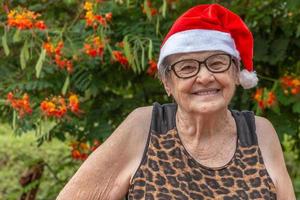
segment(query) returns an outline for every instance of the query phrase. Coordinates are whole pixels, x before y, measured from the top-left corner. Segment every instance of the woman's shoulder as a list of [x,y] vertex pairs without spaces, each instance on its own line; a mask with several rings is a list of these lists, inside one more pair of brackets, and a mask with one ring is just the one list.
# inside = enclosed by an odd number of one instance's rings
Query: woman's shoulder
[[275,185],[277,191],[278,199],[294,199],[293,190],[292,184],[287,171],[282,150],[278,136],[271,122],[267,119],[259,116],[255,116],[256,131],[258,140],[258,144],[262,154],[266,168],[269,174]]
[[128,190],[130,178],[135,171],[142,157],[143,150],[145,147],[148,133],[150,126],[152,106],[140,107],[133,110],[104,143],[97,148],[82,165],[80,168],[61,192],[58,198],[59,200],[72,199],[96,199],[96,197],[101,197],[101,199],[120,199],[124,197]]

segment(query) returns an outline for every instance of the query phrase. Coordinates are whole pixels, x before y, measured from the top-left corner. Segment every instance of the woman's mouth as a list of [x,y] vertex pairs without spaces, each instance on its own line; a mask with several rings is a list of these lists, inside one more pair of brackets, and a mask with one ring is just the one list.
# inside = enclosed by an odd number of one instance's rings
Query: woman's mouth
[[193,95],[206,96],[217,94],[220,90],[221,89],[207,89],[203,90],[200,90],[192,93]]

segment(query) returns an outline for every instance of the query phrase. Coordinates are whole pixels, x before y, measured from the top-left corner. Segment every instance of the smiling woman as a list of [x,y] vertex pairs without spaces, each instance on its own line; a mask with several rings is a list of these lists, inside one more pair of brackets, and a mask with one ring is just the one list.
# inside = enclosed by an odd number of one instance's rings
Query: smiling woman
[[[177,19],[163,42],[158,63],[160,78],[168,95],[173,97],[176,103],[161,105],[156,103],[151,107],[139,108],[132,112],[105,143],[101,146],[91,155],[61,192],[58,200],[73,199],[121,199],[127,196],[129,200],[142,199],[160,199],[164,200],[173,199],[278,199],[291,200],[295,199],[292,184],[286,169],[280,145],[275,131],[268,120],[256,116],[250,111],[235,111],[227,108],[235,92],[236,86],[240,85],[246,89],[256,86],[258,80],[254,71],[252,61],[253,41],[252,34],[240,17],[218,4],[207,4],[193,7]],[[244,69],[240,70],[240,59],[244,65]]]

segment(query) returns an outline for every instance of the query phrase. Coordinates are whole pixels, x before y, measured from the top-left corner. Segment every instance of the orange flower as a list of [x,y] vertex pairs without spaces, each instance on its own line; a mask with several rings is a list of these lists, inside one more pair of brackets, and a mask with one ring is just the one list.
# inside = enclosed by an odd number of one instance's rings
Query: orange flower
[[22,98],[15,98],[13,93],[11,92],[9,92],[7,96],[7,100],[10,104],[14,110],[16,110],[18,113],[19,117],[23,117],[27,114],[32,114],[32,109],[30,105],[30,100],[29,95],[25,93]]
[[90,26],[94,28],[95,29],[99,26],[97,25],[107,26],[107,21],[111,21],[112,15],[112,13],[111,12],[106,14],[105,15],[104,17],[100,15],[95,14],[93,10],[94,4],[95,3],[89,2],[85,2],[84,6],[84,10],[86,11],[85,15],[85,19],[87,26]]
[[51,117],[61,118],[66,114],[67,110],[66,104],[64,98],[60,97],[54,97],[50,100],[45,100],[41,102],[40,107],[41,110],[46,116]]
[[77,160],[78,159],[82,158],[81,157],[80,151],[76,149],[75,149],[71,151],[72,158]]
[[72,73],[73,71],[73,64],[72,60],[69,60],[65,58],[63,58],[62,51],[62,47],[63,49],[64,45],[63,41],[59,41],[56,46],[55,46],[49,42],[45,42],[43,45],[43,47],[51,58],[54,60],[56,65],[61,69],[65,69],[69,72],[67,73]]
[[72,141],[70,145],[72,149],[71,150],[71,154],[72,158],[76,160],[80,160],[82,161],[86,160],[89,155],[95,150],[96,150],[99,145],[100,145],[100,141],[95,139],[92,146],[86,142],[82,141]]
[[99,36],[96,36],[92,38],[89,42],[89,43],[84,44],[85,53],[92,57],[97,57],[95,56],[103,57],[104,49],[104,45],[102,41]]
[[47,27],[44,22],[45,21],[38,20],[40,21],[37,21],[34,25],[35,27],[41,30],[43,30],[47,29]]
[[300,78],[296,77],[296,76],[287,75],[280,78],[281,85],[283,89],[285,94],[288,95],[290,92],[292,95],[296,95],[300,93]]
[[266,102],[267,106],[269,107],[273,106],[276,102],[276,97],[274,92],[270,91],[270,93],[269,91],[267,95]]
[[49,55],[53,54],[55,52],[55,48],[54,47],[51,43],[47,42],[43,44],[43,47]]
[[73,94],[69,96],[69,103],[68,107],[70,108],[71,112],[75,113],[79,113],[81,112],[79,108],[79,100],[77,95]]
[[97,22],[103,26],[106,26],[107,25],[106,18],[105,18],[100,15],[95,15],[94,18]]
[[267,89],[265,88],[257,88],[257,89],[254,95],[253,94],[253,98],[257,103],[260,109],[270,108],[276,104],[277,100],[275,93],[272,91],[267,91]]
[[113,56],[116,61],[117,61],[122,65],[126,67],[128,66],[128,59],[124,56],[122,52],[118,51],[112,51]]
[[15,27],[21,30],[24,29],[29,29],[36,28],[42,30],[43,30],[47,28],[44,22],[44,21],[39,20],[39,21],[36,20],[40,15],[26,9],[22,9],[20,10],[12,10],[8,13],[7,18],[8,18],[7,21],[8,26],[13,27]]
[[156,73],[157,69],[157,65],[156,61],[152,60],[151,59],[148,63],[149,67],[147,71],[147,74],[151,76],[152,76]]
[[107,21],[111,21],[112,17],[112,12],[107,13],[105,14],[105,18]]
[[91,9],[92,11],[93,6],[94,5],[90,2],[85,2],[84,6],[84,10],[90,11]]
[[254,95],[254,100],[259,101],[263,98],[263,90],[265,89],[261,88],[257,88],[257,89]]
[[[157,9],[152,7],[152,4],[150,0],[147,0],[147,6],[149,7],[151,16],[157,15],[158,14],[158,10]],[[146,8],[145,10],[144,5],[142,5],[143,13],[146,13]]]

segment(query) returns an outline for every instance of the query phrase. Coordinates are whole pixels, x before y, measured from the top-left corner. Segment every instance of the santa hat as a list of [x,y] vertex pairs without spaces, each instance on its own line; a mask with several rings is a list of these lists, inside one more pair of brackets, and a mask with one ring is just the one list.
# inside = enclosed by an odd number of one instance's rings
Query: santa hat
[[159,68],[164,58],[170,55],[178,53],[183,53],[203,51],[207,51],[220,50],[230,54],[243,62],[244,68],[240,73],[239,77],[241,86],[246,89],[251,88],[257,85],[258,79],[254,70],[253,69],[253,38],[252,34],[246,25],[239,16],[227,9],[217,4],[204,4],[191,8],[177,19],[166,36],[162,44],[159,57],[158,66]]

